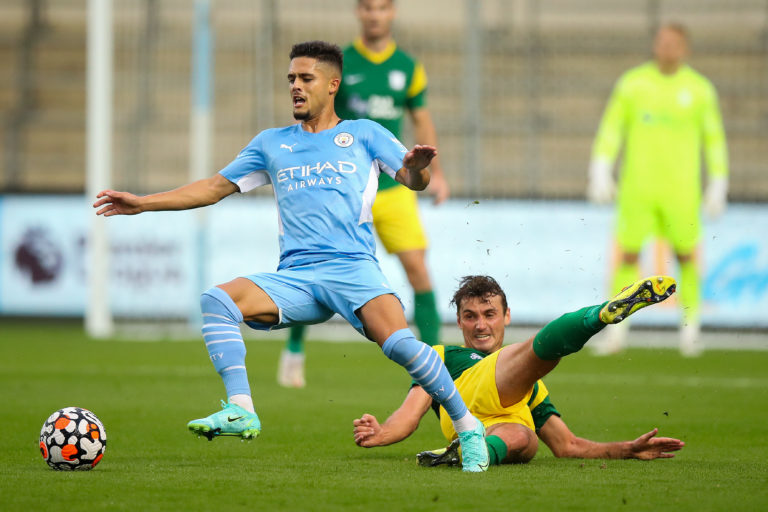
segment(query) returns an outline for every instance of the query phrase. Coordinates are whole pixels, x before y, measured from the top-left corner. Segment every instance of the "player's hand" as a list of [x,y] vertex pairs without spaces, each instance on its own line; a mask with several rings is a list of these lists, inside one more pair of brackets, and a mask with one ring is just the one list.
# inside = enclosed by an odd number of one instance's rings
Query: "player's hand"
[[632,458],[644,460],[652,460],[658,458],[671,458],[675,456],[672,452],[682,449],[686,444],[682,441],[677,439],[664,437],[655,437],[658,432],[658,428],[654,428],[653,430],[639,437],[630,443],[630,453]]
[[710,178],[709,182],[704,195],[703,204],[703,208],[706,215],[711,218],[717,218],[723,214],[726,208],[728,184],[727,178],[722,176]]
[[373,447],[382,445],[382,428],[375,416],[365,413],[362,417],[353,421],[354,429],[354,440],[357,445],[363,447]]
[[117,215],[134,215],[142,212],[140,205],[140,198],[136,195],[125,192],[120,192],[112,190],[105,190],[96,195],[98,199],[93,205],[95,209],[104,206],[95,213],[98,215],[110,216]]
[[611,172],[611,164],[605,161],[599,160],[593,160],[590,164],[587,191],[587,199],[591,202],[597,204],[608,204],[613,200],[615,193],[615,184]]
[[437,150],[435,147],[426,145],[415,145],[413,149],[406,154],[403,159],[403,167],[412,171],[418,171],[428,166],[431,161],[437,154]]
[[432,174],[429,186],[427,190],[433,197],[433,204],[438,205],[447,200],[450,195],[450,188],[446,179],[442,174]]

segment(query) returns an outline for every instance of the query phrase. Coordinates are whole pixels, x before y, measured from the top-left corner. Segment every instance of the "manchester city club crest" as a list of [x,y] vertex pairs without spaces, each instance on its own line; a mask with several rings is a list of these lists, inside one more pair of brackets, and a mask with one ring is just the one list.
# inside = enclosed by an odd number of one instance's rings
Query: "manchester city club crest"
[[338,146],[344,148],[351,146],[354,140],[353,135],[347,132],[342,132],[337,134],[334,138],[334,143]]

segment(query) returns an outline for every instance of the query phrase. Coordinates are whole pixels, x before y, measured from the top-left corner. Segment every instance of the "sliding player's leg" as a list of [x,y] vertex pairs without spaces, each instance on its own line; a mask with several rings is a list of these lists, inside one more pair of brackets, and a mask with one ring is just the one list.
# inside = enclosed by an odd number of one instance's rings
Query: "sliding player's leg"
[[488,428],[486,440],[489,447],[491,465],[502,464],[521,464],[526,463],[533,459],[538,449],[538,438],[535,432],[528,426],[517,423],[499,423]]
[[[503,405],[497,385],[497,372],[500,365],[498,359],[504,349],[492,353],[464,371],[455,381],[456,386],[473,415],[483,422],[487,434],[485,440],[489,455],[489,465],[507,463],[525,463],[535,456],[538,444],[534,430],[536,425],[530,405],[534,402],[538,406],[548,402],[546,386],[541,382],[529,388],[526,394],[517,403],[510,405]],[[444,464],[455,465],[460,458],[457,445],[452,443],[448,448],[420,453],[417,456],[420,466],[432,466]],[[454,440],[458,435],[441,407],[440,414],[440,427],[447,440]]]
[[[538,438],[535,432],[527,426],[516,423],[499,423],[487,428],[486,443],[489,450],[489,465],[512,464],[519,464],[526,463],[533,459],[538,449]],[[444,448],[417,453],[417,460],[419,465],[425,467],[432,467],[442,465],[455,466],[461,464],[460,444],[458,438]]]
[[531,339],[522,344],[510,345],[501,349],[496,368],[496,382],[502,406],[509,406],[518,402],[526,395],[534,384],[552,370],[562,357],[579,351],[592,337],[603,329],[605,325],[619,323],[642,308],[663,301],[674,293],[676,286],[675,280],[667,276],[651,276],[637,281],[620,292],[609,301],[602,304],[587,307],[564,315],[548,324]]

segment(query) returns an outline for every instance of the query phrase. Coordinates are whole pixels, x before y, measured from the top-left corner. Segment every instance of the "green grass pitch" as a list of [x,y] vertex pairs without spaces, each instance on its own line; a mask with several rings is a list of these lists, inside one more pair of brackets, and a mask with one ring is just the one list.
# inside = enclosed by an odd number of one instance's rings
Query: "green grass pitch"
[[[646,462],[555,459],[544,445],[529,465],[493,467],[485,474],[463,474],[454,468],[419,468],[414,454],[444,445],[435,417],[426,416],[417,434],[396,446],[365,450],[352,443],[352,420],[367,411],[383,420],[400,402],[410,384],[406,374],[370,343],[308,343],[308,387],[303,390],[280,389],[274,380],[281,343],[248,341],[248,365],[255,401],[264,428],[261,437],[249,443],[225,437],[211,442],[188,433],[186,421],[212,413],[225,393],[200,341],[142,342],[87,340],[80,329],[58,325],[36,325],[4,321],[0,326],[0,385],[4,412],[0,472],[0,509],[33,511],[51,508],[87,510],[263,510],[562,510],[768,510],[768,372],[768,352],[709,352],[699,359],[684,360],[671,350],[632,350],[620,356],[596,359],[585,352],[566,358],[547,380],[553,401],[575,434],[602,441],[630,439],[658,426],[661,434],[682,438],[688,444],[675,459]],[[103,462],[93,472],[52,472],[40,457],[37,446],[40,427],[51,411],[71,405],[92,409],[103,421],[109,438]]]

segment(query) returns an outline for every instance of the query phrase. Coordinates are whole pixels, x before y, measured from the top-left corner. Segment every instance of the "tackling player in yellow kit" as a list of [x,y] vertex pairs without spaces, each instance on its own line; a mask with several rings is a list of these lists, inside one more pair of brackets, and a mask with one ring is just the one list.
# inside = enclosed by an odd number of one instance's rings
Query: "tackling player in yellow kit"
[[[464,347],[435,345],[433,348],[444,362],[459,392],[474,415],[485,424],[490,464],[525,463],[535,456],[540,438],[557,457],[598,458],[637,458],[646,460],[671,457],[685,445],[675,438],[655,437],[659,430],[654,429],[631,441],[603,443],[579,437],[572,433],[549,398],[547,389],[541,379],[557,365],[561,358],[578,351],[606,325],[620,322],[640,309],[669,298],[676,288],[674,279],[666,276],[652,276],[638,281],[608,301],[566,314],[551,322],[526,342],[503,346],[505,326],[510,323],[510,311],[505,293],[494,279],[488,276],[468,276],[463,279],[451,302],[457,306],[457,323],[463,334]],[[369,448],[397,443],[414,432],[431,405],[438,413],[443,433],[448,440],[454,440],[447,449],[423,452],[418,455],[420,465],[458,464],[460,459],[456,434],[443,408],[435,405],[430,397],[415,381],[401,406],[381,424],[371,413],[354,420],[354,441],[360,446]]]
[[[638,274],[638,256],[645,242],[653,235],[663,238],[672,246],[680,266],[680,300],[684,312],[681,333],[681,351],[686,355],[698,354],[700,288],[698,272],[694,259],[701,232],[700,207],[702,202],[700,177],[702,149],[709,177],[703,208],[714,217],[725,209],[728,171],[726,142],[715,89],[708,79],[684,63],[688,50],[688,32],[679,24],[667,24],[658,31],[654,45],[655,60],[629,70],[617,82],[603,116],[593,148],[589,179],[588,196],[593,202],[604,203],[612,200],[614,189],[611,169],[623,144],[624,152],[618,187],[616,237],[620,252],[619,265],[614,275],[613,288],[617,291],[635,280]],[[623,329],[615,329],[601,351],[611,353],[622,348],[627,324],[622,324]]]

